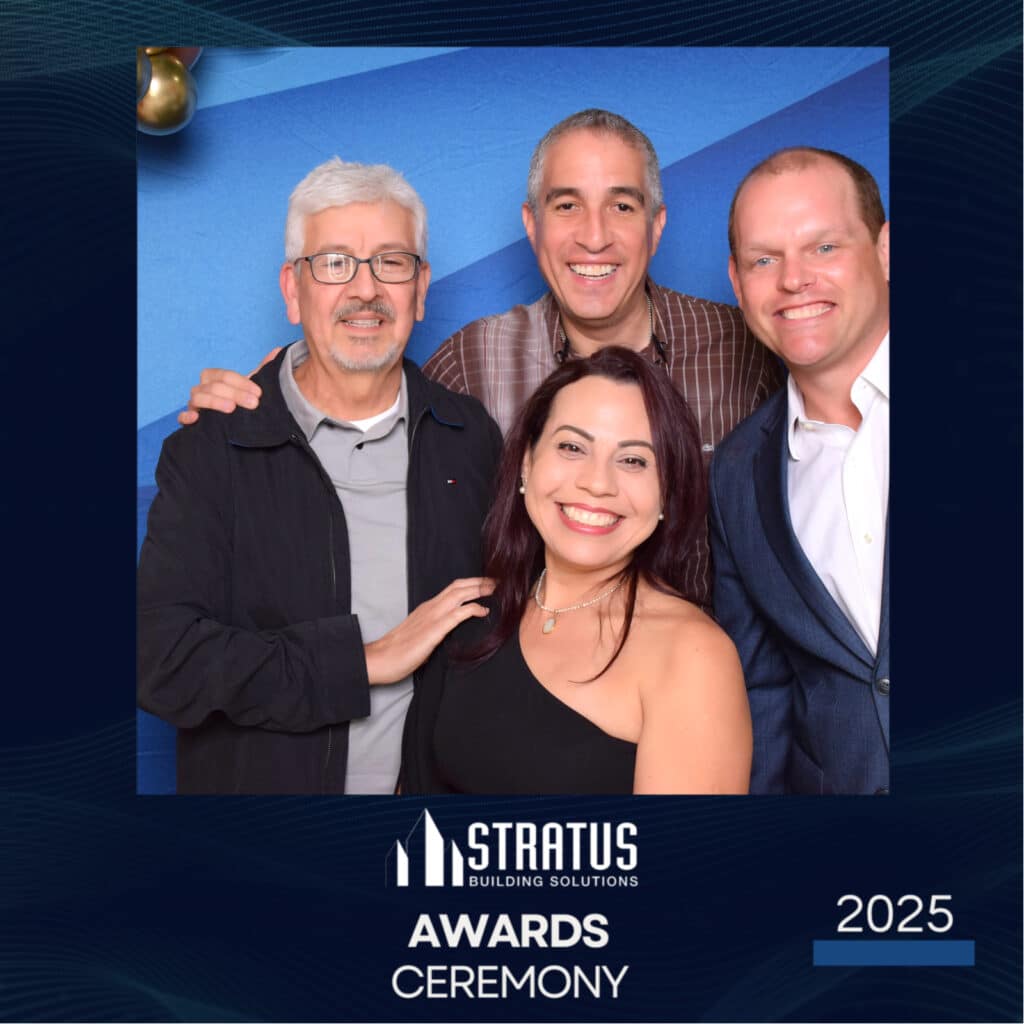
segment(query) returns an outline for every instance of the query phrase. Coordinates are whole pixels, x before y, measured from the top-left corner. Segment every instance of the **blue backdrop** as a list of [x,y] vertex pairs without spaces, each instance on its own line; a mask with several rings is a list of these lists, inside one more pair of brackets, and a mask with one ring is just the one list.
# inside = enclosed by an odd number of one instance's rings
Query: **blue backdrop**
[[[803,143],[843,151],[873,171],[888,202],[888,51],[876,48],[324,49],[207,49],[194,69],[201,105],[191,125],[176,136],[138,139],[138,543],[143,537],[159,449],[204,365],[250,371],[269,348],[295,338],[278,291],[285,209],[290,190],[314,165],[336,154],[347,160],[388,163],[404,172],[429,210],[432,281],[425,320],[413,334],[408,355],[422,363],[443,339],[471,319],[537,299],[545,290],[519,219],[530,154],[547,127],[576,110],[596,105],[624,114],[650,136],[661,162],[669,220],[651,271],[660,283],[702,297],[733,302],[727,275],[726,217],[733,190],[747,168],[776,148]],[[174,792],[173,729],[140,712],[138,788],[141,793]]]

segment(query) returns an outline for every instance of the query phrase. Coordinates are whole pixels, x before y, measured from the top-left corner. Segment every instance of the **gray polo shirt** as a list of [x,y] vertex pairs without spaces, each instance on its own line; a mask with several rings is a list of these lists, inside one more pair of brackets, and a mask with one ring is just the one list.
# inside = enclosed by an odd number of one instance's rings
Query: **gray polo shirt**
[[[396,405],[364,431],[359,424],[331,419],[312,405],[299,390],[293,372],[308,356],[308,345],[301,340],[292,345],[282,363],[279,376],[284,400],[335,487],[347,521],[351,568],[351,612],[358,617],[363,643],[371,643],[395,627],[408,615],[406,550],[408,449],[407,434],[408,408],[407,386],[403,373]],[[394,684],[370,686],[371,716],[350,721],[345,794],[393,794],[399,773],[402,729],[412,690],[412,678],[408,677]]]

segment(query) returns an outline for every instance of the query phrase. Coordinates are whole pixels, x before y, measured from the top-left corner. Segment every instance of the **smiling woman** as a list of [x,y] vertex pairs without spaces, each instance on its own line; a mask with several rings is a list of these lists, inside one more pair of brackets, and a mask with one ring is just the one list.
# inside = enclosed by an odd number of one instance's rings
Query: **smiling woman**
[[496,580],[491,614],[454,634],[448,669],[438,689],[417,688],[405,727],[403,792],[544,793],[745,793],[751,758],[750,716],[738,658],[728,637],[686,596],[681,568],[705,512],[705,486],[697,430],[691,413],[662,370],[631,351],[614,347],[564,364],[545,381],[523,409],[506,441],[494,506],[485,525],[486,572]]

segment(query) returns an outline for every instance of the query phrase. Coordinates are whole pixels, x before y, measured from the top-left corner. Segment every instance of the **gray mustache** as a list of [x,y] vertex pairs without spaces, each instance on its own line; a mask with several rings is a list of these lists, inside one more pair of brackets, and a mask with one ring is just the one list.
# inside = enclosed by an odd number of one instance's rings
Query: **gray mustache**
[[350,302],[339,309],[334,316],[335,322],[351,318],[361,313],[371,313],[390,321],[395,319],[395,309],[382,300],[375,300],[368,303],[357,301]]

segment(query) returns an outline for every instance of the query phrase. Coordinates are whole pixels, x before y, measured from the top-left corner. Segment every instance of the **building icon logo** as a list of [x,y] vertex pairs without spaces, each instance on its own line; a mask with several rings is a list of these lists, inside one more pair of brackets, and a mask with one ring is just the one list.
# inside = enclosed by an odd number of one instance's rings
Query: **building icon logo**
[[464,883],[464,856],[454,841],[445,840],[428,810],[424,809],[404,841],[395,840],[386,856],[386,882],[387,886],[440,888],[445,886],[462,887]]

